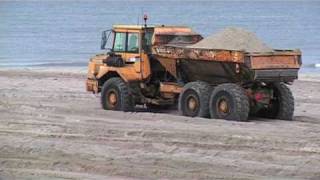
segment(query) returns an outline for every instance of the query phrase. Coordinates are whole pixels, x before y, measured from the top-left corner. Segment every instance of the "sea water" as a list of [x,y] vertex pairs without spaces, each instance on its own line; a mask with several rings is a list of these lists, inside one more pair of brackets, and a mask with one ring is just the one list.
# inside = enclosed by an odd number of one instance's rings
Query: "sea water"
[[231,26],[243,27],[255,33],[268,44],[274,48],[281,49],[292,49],[301,48],[303,55],[303,67],[301,72],[311,72],[320,73],[320,1],[219,1],[173,0],[165,1],[139,0],[119,1],[101,0],[68,0],[64,1],[38,0],[24,1],[20,0],[14,1],[0,1],[0,67],[46,67],[50,66],[61,67],[86,67],[89,58],[95,54],[101,53],[100,47],[101,31],[111,28],[113,24],[142,24],[142,17],[145,12],[149,17],[148,24],[183,25],[190,26],[197,32],[205,36]]

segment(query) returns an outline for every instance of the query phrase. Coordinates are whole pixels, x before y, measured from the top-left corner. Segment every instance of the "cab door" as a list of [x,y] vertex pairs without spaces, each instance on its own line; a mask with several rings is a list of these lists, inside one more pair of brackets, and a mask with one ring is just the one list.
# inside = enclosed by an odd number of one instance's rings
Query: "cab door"
[[138,32],[127,32],[127,39],[125,59],[126,63],[130,64],[134,64],[136,71],[140,73],[141,71],[140,60],[141,62],[141,55],[139,41],[140,37]]
[[118,32],[118,30],[115,34],[113,50],[116,54],[121,55],[127,66],[131,66],[135,69],[136,73],[140,73],[141,77],[141,79],[145,79],[149,77],[150,73],[150,66],[148,56],[143,51],[142,53],[142,49],[141,45],[142,39],[140,31],[129,31],[121,32],[123,31]]
[[125,59],[126,53],[126,45],[127,39],[126,41],[127,37],[126,38],[127,34],[126,32],[125,32],[115,32],[113,45],[113,49],[112,47],[114,53],[121,56],[124,60]]

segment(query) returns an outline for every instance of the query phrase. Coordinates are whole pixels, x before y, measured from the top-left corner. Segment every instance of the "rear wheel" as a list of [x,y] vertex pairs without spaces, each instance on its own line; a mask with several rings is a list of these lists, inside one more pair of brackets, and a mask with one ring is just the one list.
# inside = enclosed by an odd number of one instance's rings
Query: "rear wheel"
[[101,101],[102,107],[106,110],[128,111],[133,111],[134,109],[134,103],[132,97],[129,93],[129,89],[128,87],[122,79],[117,77],[113,77],[115,78],[111,78],[104,83],[101,93]]
[[277,119],[287,120],[291,120],[293,119],[294,109],[294,98],[290,89],[283,83],[275,83],[270,86],[273,90],[273,97],[271,100],[270,104],[267,108],[260,110],[257,114],[258,116],[263,117]]
[[249,107],[249,99],[246,94],[243,88],[235,84],[229,83],[225,84],[222,84],[217,86],[212,93],[210,98],[209,105],[209,109],[211,118],[222,119],[230,120],[243,121],[247,121],[249,113],[250,108]]
[[197,82],[192,82],[188,83],[184,86],[182,91],[179,97],[179,105],[178,105],[180,113],[185,116],[196,117],[194,116],[205,117],[209,117],[209,109],[208,104],[211,91],[211,86],[208,84],[204,82],[200,81],[195,81]]

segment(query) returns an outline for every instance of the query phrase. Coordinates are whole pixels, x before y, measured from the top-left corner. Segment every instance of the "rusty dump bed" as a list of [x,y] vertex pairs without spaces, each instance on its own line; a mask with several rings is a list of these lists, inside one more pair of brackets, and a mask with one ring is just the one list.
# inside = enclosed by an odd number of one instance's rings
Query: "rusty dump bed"
[[[188,72],[193,80],[197,80],[202,79],[207,81],[213,77],[218,77],[219,80],[215,83],[243,80],[243,77],[251,77],[245,80],[284,81],[290,82],[297,78],[299,69],[301,65],[301,54],[300,50],[273,50],[272,52],[262,53],[248,53],[243,51],[212,49],[200,49],[180,46],[178,45],[163,45],[161,46],[157,46],[153,48],[153,52],[160,61],[178,61]],[[166,65],[171,63],[162,63]]]

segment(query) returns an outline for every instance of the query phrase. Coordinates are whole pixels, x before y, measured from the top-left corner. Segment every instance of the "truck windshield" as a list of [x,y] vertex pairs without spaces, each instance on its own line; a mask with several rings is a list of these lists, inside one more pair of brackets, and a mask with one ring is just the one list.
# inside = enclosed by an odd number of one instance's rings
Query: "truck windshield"
[[110,49],[110,47],[112,46],[111,42],[112,43],[110,39],[114,39],[109,37],[113,36],[112,30],[110,29],[111,30],[106,30],[102,32],[101,47],[101,49]]

